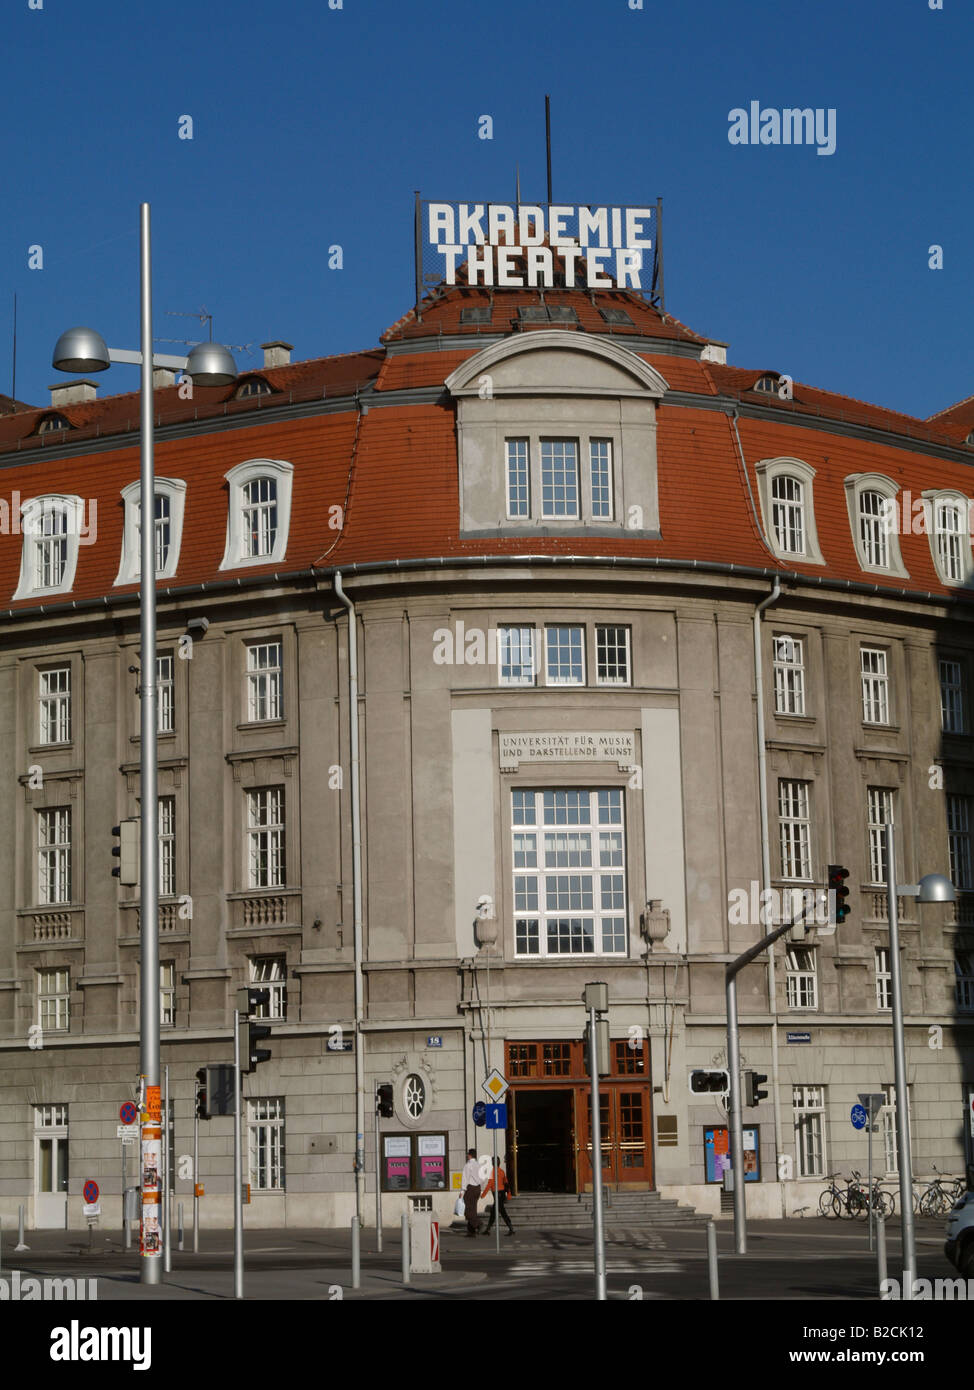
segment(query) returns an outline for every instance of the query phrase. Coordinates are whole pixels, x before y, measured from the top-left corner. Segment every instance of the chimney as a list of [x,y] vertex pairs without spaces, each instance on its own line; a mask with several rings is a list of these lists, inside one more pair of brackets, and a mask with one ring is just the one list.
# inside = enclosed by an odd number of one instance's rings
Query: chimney
[[290,354],[294,345],[281,341],[275,341],[261,344],[264,355],[263,365],[265,369],[283,366],[290,364]]
[[176,375],[174,371],[167,368],[153,367],[153,390],[157,389],[175,386]]
[[79,379],[63,383],[59,382],[50,386],[51,400],[51,406],[58,407],[83,402],[94,401],[97,397],[97,386],[95,382],[85,379]]

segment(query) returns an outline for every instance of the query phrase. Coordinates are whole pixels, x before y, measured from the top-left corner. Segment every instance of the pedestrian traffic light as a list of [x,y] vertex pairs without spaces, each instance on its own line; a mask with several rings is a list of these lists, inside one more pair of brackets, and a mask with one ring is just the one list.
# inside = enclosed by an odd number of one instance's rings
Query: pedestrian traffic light
[[112,856],[120,861],[112,868],[112,875],[119,879],[120,884],[128,886],[139,885],[139,856],[140,822],[138,818],[129,818],[112,827],[112,834],[119,842],[112,847]]
[[849,896],[849,891],[844,882],[849,876],[849,872],[844,866],[831,864],[828,867],[828,880],[827,884],[829,913],[828,918],[830,924],[841,925],[849,915],[850,908],[846,900]]
[[197,1118],[205,1120],[210,1118],[207,1106],[207,1071],[204,1066],[196,1072],[196,1114]]
[[379,1118],[392,1118],[394,1114],[393,1083],[380,1083],[376,1089],[376,1110]]
[[252,1072],[261,1063],[269,1059],[272,1055],[269,1049],[260,1047],[260,1043],[272,1033],[268,1025],[252,1021],[251,1016],[260,1006],[269,1004],[270,992],[267,988],[240,988],[237,993],[238,1033],[240,1068],[242,1073]]
[[757,1106],[768,1097],[768,1091],[759,1089],[768,1079],[768,1075],[746,1070],[744,1074],[744,1104],[746,1108],[753,1108]]
[[729,1091],[729,1073],[725,1070],[711,1070],[695,1069],[690,1072],[689,1081],[689,1090],[692,1095],[715,1094],[727,1095]]

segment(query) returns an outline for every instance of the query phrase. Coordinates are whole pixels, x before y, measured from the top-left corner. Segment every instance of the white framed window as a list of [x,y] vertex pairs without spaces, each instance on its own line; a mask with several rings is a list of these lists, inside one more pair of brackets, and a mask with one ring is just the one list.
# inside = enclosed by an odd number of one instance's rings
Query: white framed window
[[42,1032],[68,1030],[70,1018],[70,971],[65,968],[37,969],[37,997],[38,1007],[37,1020]]
[[411,1073],[404,1079],[402,1093],[404,1110],[411,1120],[416,1121],[420,1119],[425,1111],[428,1093],[426,1084],[421,1076],[415,1073]]
[[595,629],[596,645],[596,680],[599,685],[629,685],[631,678],[630,643],[630,630],[627,626],[598,624]]
[[964,673],[961,662],[950,659],[939,659],[939,678],[940,686],[942,731],[946,733],[959,734],[965,733],[965,706]]
[[792,457],[761,460],[755,467],[765,531],[772,549],[779,558],[803,561],[807,563],[824,564],[818,540],[813,497],[815,469],[801,460]]
[[962,493],[948,489],[932,489],[922,493],[925,504],[925,518],[930,541],[932,557],[940,580],[947,585],[966,584],[972,576],[972,560],[969,513],[970,502]]
[[237,465],[225,475],[229,488],[227,535],[225,553],[219,568],[224,569],[284,561],[287,548],[291,507],[293,465],[283,460],[256,459]]
[[[890,478],[878,473],[850,474],[845,480],[846,497],[851,529],[860,566],[865,570],[910,578],[901,557],[899,537],[898,485]],[[906,517],[905,526],[909,527],[910,519]]]
[[248,828],[248,883],[251,888],[282,887],[286,882],[285,800],[285,789],[281,787],[268,787],[247,791]]
[[808,782],[789,779],[780,779],[778,785],[779,817],[779,837],[782,877],[789,879],[811,879],[811,853],[810,840],[811,830]]
[[159,966],[160,992],[160,1020],[162,1026],[170,1027],[175,1025],[175,961],[161,961]]
[[876,947],[875,952],[875,982],[876,1004],[877,1009],[883,1011],[892,1010],[892,979],[890,957],[890,950],[886,947]]
[[13,599],[69,592],[73,586],[81,538],[91,543],[84,521],[85,507],[83,499],[74,495],[52,494],[31,499],[21,505],[21,529],[23,536],[20,578]]
[[66,1129],[68,1125],[68,1103],[46,1103],[34,1106],[35,1120],[35,1129]]
[[824,1086],[795,1085],[793,1089],[793,1101],[797,1178],[825,1177],[826,1173],[826,1094]]
[[578,440],[565,438],[542,438],[540,442],[542,518],[579,518],[579,512]]
[[511,518],[521,518],[530,516],[530,469],[529,440],[525,438],[513,438],[506,441],[507,470],[507,515]]
[[580,625],[550,625],[545,628],[546,661],[547,685],[585,685],[584,627]]
[[974,952],[959,949],[955,954],[955,1000],[958,1011],[964,1013],[974,1013]]
[[[880,1086],[885,1098],[879,1117],[882,1130],[886,1172],[889,1177],[898,1175],[898,1143],[896,1117],[896,1107],[897,1101],[895,1084],[885,1083]],[[907,1086],[907,1132],[910,1133],[910,1094]]]
[[625,955],[628,950],[628,918],[623,793],[621,788],[579,789],[556,788],[537,791],[517,789],[512,794],[513,896],[516,956],[537,957],[572,955]]
[[71,742],[71,665],[65,665],[38,671],[39,691],[39,743],[45,745]]
[[174,656],[171,651],[157,656],[157,728],[159,733],[171,733],[174,729]]
[[[155,578],[162,579],[174,577],[178,568],[185,508],[186,482],[180,479],[155,477],[154,482],[154,498],[153,513]],[[138,582],[141,575],[141,481],[136,479],[121,490],[124,507],[122,550],[119,570],[114,582],[116,586]]]
[[66,807],[43,808],[37,812],[38,903],[44,905],[69,903],[71,899],[71,809]]
[[286,957],[282,955],[251,957],[250,962],[250,975],[251,983],[268,989],[270,997],[268,1005],[259,1005],[253,1013],[252,1017],[285,1020],[287,1012],[286,997],[286,982],[287,978]]
[[860,661],[863,720],[864,724],[886,725],[890,724],[888,653],[884,648],[860,647]]
[[892,789],[872,787],[867,787],[867,825],[870,881],[875,884],[885,884],[887,877],[886,826],[894,822],[894,794]]
[[773,640],[773,663],[775,702],[775,713],[781,715],[805,715],[805,667],[803,639],[785,635],[774,635]]
[[970,815],[971,797],[949,792],[946,796],[946,809],[950,878],[955,888],[965,890],[973,889],[972,869]]
[[175,797],[171,795],[158,797],[158,821],[159,871],[158,894],[163,897],[176,895],[175,824]]
[[591,438],[589,443],[591,503],[591,515],[594,520],[610,520],[613,515],[612,484],[612,440],[605,438]]
[[253,377],[244,381],[238,388],[235,394],[235,399],[240,399],[255,396],[272,394],[272,389],[270,385],[265,379],[258,377]]
[[285,1190],[285,1102],[283,1097],[247,1100],[248,1146],[248,1178],[253,1189],[261,1191]]
[[283,719],[283,643],[278,639],[256,643],[248,643],[246,647],[247,687],[247,719],[253,723]]
[[788,1008],[800,1010],[814,1010],[818,1008],[817,993],[817,977],[815,952],[810,948],[802,946],[788,946],[786,953],[786,1000]]
[[498,678],[501,685],[534,685],[536,681],[536,653],[537,633],[535,627],[501,625],[498,630]]
[[758,392],[775,395],[778,393],[779,379],[777,376],[770,374],[764,374],[756,381],[751,389]]

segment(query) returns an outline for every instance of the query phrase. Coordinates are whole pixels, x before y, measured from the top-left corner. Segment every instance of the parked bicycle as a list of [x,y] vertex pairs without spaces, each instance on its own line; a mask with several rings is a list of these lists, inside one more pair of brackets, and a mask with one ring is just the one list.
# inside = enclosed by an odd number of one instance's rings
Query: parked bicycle
[[877,1179],[873,1179],[871,1195],[867,1195],[861,1175],[858,1171],[853,1170],[847,1201],[852,1215],[858,1218],[866,1218],[871,1205],[875,1217],[885,1219],[893,1214],[895,1203],[893,1195],[881,1188]]
[[928,1186],[919,1193],[914,1189],[913,1200],[915,1212],[919,1215],[933,1217],[944,1216],[950,1211],[964,1190],[963,1180],[948,1177],[939,1173],[935,1164],[930,1164],[936,1176]]

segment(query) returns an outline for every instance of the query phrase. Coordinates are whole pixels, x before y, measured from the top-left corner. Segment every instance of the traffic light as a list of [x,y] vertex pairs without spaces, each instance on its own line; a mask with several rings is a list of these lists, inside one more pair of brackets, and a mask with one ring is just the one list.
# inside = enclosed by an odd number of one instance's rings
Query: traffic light
[[844,866],[831,864],[828,867],[828,879],[827,883],[829,912],[828,919],[830,924],[841,925],[849,915],[850,908],[846,900],[849,896],[849,891],[844,882],[849,876],[849,872]]
[[767,1098],[769,1091],[759,1089],[768,1079],[768,1075],[746,1070],[744,1074],[744,1108],[754,1108]]
[[252,1072],[261,1063],[269,1059],[272,1055],[269,1049],[260,1047],[260,1043],[271,1034],[270,1026],[252,1021],[250,1016],[261,1006],[269,1004],[270,992],[267,988],[248,987],[237,991],[238,1030],[240,1067],[242,1073]]
[[[599,1075],[607,1075],[611,1072],[609,1022],[608,1018],[596,1018],[596,1056]],[[583,1038],[583,1049],[584,1063],[586,1075],[590,1075],[590,1024],[586,1023]]]
[[377,1086],[376,1099],[376,1113],[381,1118],[392,1118],[394,1114],[393,1083],[382,1083]]
[[690,1072],[689,1081],[689,1090],[692,1095],[717,1094],[725,1095],[729,1094],[729,1073],[725,1070],[709,1070],[695,1069]]
[[209,1113],[207,1107],[207,1071],[204,1066],[196,1072],[196,1117],[203,1120],[209,1119]]
[[120,862],[112,868],[112,875],[119,879],[120,884],[128,886],[139,885],[139,862],[140,822],[139,818],[128,818],[112,828],[112,834],[119,842],[113,846],[112,855]]

